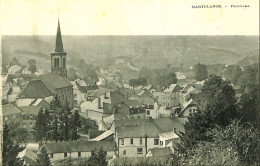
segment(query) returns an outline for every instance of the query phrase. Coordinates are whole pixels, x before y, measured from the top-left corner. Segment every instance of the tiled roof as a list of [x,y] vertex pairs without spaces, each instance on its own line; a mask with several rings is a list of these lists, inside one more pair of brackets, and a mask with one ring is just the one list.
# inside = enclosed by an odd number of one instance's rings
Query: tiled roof
[[168,92],[172,93],[173,92],[177,92],[181,90],[179,89],[181,89],[179,85],[175,84],[171,84],[168,88],[164,90],[164,92]]
[[72,85],[69,80],[68,80],[65,78],[61,76],[57,73],[55,72],[53,72],[49,74],[44,74],[37,77],[35,80],[41,80],[47,88],[53,92],[57,89],[67,87],[73,86]]
[[115,91],[112,89],[100,88],[95,90],[88,96],[99,97],[105,94],[105,93]]
[[120,104],[124,101],[127,100],[125,96],[121,93],[117,91],[114,91],[110,93],[111,102],[112,106],[114,104]]
[[96,151],[100,149],[101,147],[106,151],[114,151],[116,145],[114,141],[69,141],[65,142],[53,142],[42,145],[46,148],[48,154],[49,153],[56,153],[81,152],[87,152]]
[[161,148],[154,148],[149,150],[152,154],[152,156],[164,156],[171,155],[172,154],[172,150],[168,147],[165,147]]
[[172,119],[168,118],[162,118],[149,120],[145,119],[129,119],[115,120],[114,123],[115,126],[117,131],[117,135],[119,138],[130,137],[146,137],[144,136],[153,137],[158,137],[158,134],[173,131],[173,128],[176,128],[177,132],[182,131],[184,131],[184,125],[182,121],[178,118],[177,117]]
[[98,89],[98,86],[97,85],[89,86],[80,86],[77,82],[76,85],[78,89],[81,93],[86,93],[90,90],[94,90]]
[[141,107],[142,105],[142,103],[136,100],[124,100],[126,101],[122,101],[129,107]]
[[171,132],[163,133],[159,134],[160,137],[166,140],[177,138],[180,137],[175,133],[173,132],[175,131],[169,131]]
[[19,109],[15,107],[11,104],[5,104],[7,105],[2,105],[2,112],[3,116],[8,116],[9,115],[21,113]]
[[85,76],[82,78],[86,84],[87,85],[94,85],[98,80],[91,78],[87,76]]
[[101,141],[106,138],[113,134],[114,134],[114,132],[110,130],[108,130],[106,131],[100,135],[95,138],[91,139],[91,141]]
[[48,97],[53,95],[53,94],[41,80],[32,80],[34,81],[30,81],[27,85],[17,96],[19,98],[43,98]]
[[24,106],[20,107],[17,107],[21,110],[22,114],[27,114],[38,115],[38,113],[40,109],[40,107],[38,106]]

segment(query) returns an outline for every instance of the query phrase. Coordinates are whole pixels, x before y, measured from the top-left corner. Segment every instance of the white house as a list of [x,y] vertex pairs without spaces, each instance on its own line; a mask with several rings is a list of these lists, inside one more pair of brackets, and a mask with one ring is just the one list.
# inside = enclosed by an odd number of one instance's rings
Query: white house
[[196,113],[198,108],[196,102],[192,99],[189,100],[189,101],[184,104],[182,109],[181,112],[177,113],[177,116],[181,118],[186,118],[190,116],[194,113]]
[[172,119],[168,118],[150,119],[151,120],[145,119],[133,119],[115,120],[112,125],[110,130],[114,132],[114,137],[118,147],[118,157],[145,157],[148,152],[151,149],[160,147],[159,142],[159,134],[173,131],[173,128],[176,128],[176,131],[184,131],[183,122],[177,117]]
[[181,89],[181,87],[179,85],[175,84],[171,84],[169,87],[164,90],[161,94],[161,106],[168,108],[171,107],[175,107],[180,105],[180,93],[179,93]]
[[186,79],[186,75],[183,74],[185,73],[179,72],[175,72],[176,76],[178,80],[185,79]]
[[146,108],[146,119],[154,119],[158,118],[159,114],[158,116],[158,108],[159,110],[158,102],[155,102],[153,108]]
[[106,150],[107,156],[107,158],[113,158],[115,154],[115,149],[116,145],[114,141],[69,141],[65,142],[54,142],[43,144],[39,150],[38,151],[39,154],[41,150],[41,148],[45,148],[49,157],[52,162],[55,161],[64,159],[69,158],[88,158],[92,155],[102,147],[105,152]]
[[13,74],[19,72],[22,68],[23,67],[16,65],[11,66],[9,69],[8,67],[8,72],[9,74]]

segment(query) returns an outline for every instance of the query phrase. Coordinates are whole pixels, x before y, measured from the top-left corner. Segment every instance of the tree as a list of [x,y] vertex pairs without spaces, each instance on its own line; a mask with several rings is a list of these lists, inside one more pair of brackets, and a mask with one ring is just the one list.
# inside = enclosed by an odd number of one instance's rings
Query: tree
[[249,65],[251,66],[246,66],[243,73],[239,78],[238,81],[238,85],[243,89],[245,93],[247,93],[252,97],[256,95],[257,95],[258,90],[259,86],[259,81],[258,66],[256,65]]
[[241,120],[241,122],[248,122],[252,124],[253,126],[257,127],[259,122],[258,108],[257,101],[257,96],[252,97],[251,98],[249,94],[245,93],[240,97],[240,98],[237,104],[236,104],[238,112],[237,114],[237,118]]
[[106,155],[107,155],[106,151],[104,151],[102,147],[101,147],[98,152],[94,152],[94,154],[90,156],[88,161],[93,165],[103,166],[107,166],[108,164],[107,160],[106,159]]
[[199,63],[195,65],[194,66],[194,71],[195,77],[197,81],[201,81],[207,79],[208,75],[207,66]]
[[64,108],[61,109],[59,120],[60,128],[59,126],[60,134],[60,138],[61,142],[63,140],[68,141],[70,138],[71,121],[71,108],[69,106],[68,102],[66,101]]
[[239,65],[231,65],[227,67],[224,74],[226,79],[230,80],[232,83],[236,85],[240,76],[241,76],[243,72],[242,71],[242,70]]
[[68,70],[68,75],[67,76],[70,81],[73,81],[77,79],[78,78],[76,70],[74,68],[70,67]]
[[178,80],[176,76],[175,72],[171,72],[167,74],[166,74],[162,72],[157,78],[157,79],[159,83],[160,88],[163,89],[167,88],[168,87],[172,84],[176,84]]
[[27,63],[28,63],[28,69],[31,73],[35,73],[37,70],[36,64],[36,60],[34,59],[29,59]]
[[75,110],[75,111],[72,116],[72,129],[71,138],[72,140],[76,140],[80,138],[79,133],[78,135],[78,130],[81,126],[81,122],[79,112],[78,114],[78,110]]
[[212,75],[204,84],[202,88],[201,96],[199,100],[199,109],[197,113],[192,116],[188,117],[188,122],[184,124],[185,132],[181,136],[181,143],[179,149],[180,151],[184,152],[192,148],[200,141],[209,141],[213,139],[205,134],[208,130],[213,128],[217,125],[223,127],[227,126],[236,116],[235,99],[235,92],[229,82],[224,81],[220,76]]
[[13,57],[9,64],[9,66],[17,65],[21,65],[20,64],[16,58],[17,57]]
[[19,152],[23,151],[24,149],[24,147],[22,147],[18,144],[20,143],[15,143],[13,140],[15,136],[15,133],[12,133],[12,128],[8,128],[10,127],[6,124],[4,124],[3,129],[3,148],[2,155],[3,161],[2,161],[3,166],[9,166],[13,165],[17,166],[21,166],[23,165],[23,161],[19,158],[17,157]]
[[41,142],[42,144],[42,140],[45,139],[43,138],[48,139],[46,138],[47,134],[47,126],[48,126],[46,114],[44,113],[42,108],[40,108],[40,109],[37,116],[34,128],[35,134],[35,136],[36,140]]
[[48,158],[47,150],[43,147],[42,147],[39,154],[37,154],[37,157],[36,162],[37,166],[51,166],[51,162],[49,156]]

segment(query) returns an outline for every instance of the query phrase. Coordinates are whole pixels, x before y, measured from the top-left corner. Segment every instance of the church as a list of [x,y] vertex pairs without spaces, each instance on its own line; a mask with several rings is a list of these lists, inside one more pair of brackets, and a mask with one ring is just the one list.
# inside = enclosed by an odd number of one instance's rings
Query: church
[[58,19],[58,24],[56,38],[55,52],[51,54],[51,73],[47,74],[40,75],[34,79],[30,81],[22,91],[18,94],[16,99],[16,103],[18,107],[25,106],[29,106],[35,103],[39,100],[45,100],[48,104],[57,95],[63,106],[67,101],[71,109],[73,106],[73,87],[69,80],[67,80],[66,57],[67,53],[64,51],[61,33],[60,24]]

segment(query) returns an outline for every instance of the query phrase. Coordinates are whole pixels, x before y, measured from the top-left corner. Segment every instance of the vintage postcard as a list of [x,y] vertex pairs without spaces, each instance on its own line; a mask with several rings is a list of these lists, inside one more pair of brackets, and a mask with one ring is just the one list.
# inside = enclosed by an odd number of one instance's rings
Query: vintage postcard
[[1,152],[0,163],[4,166],[111,166],[218,165],[260,165],[259,58],[259,0],[86,0],[1,0],[1,48],[1,121]]

